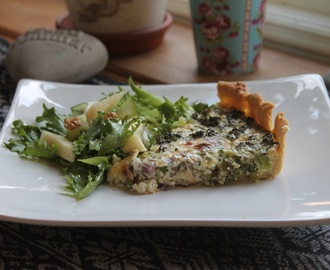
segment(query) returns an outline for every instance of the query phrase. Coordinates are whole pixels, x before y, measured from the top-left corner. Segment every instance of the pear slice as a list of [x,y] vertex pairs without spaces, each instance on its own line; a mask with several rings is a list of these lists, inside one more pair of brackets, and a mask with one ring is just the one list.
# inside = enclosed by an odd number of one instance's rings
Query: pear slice
[[58,149],[58,155],[64,159],[72,163],[75,159],[74,148],[72,142],[66,138],[60,135],[58,135],[48,131],[42,131],[40,138],[40,142],[45,142],[50,146],[54,144],[56,144]]
[[134,133],[125,143],[123,147],[123,152],[125,153],[129,153],[133,151],[134,150],[138,150],[138,152],[143,152],[147,150],[147,149],[143,143],[140,137],[137,133]]
[[133,99],[129,96],[127,100],[125,100],[118,110],[117,113],[117,114],[120,119],[124,119],[126,117],[131,118],[138,115],[138,111],[136,107],[136,105]]
[[122,92],[117,93],[92,104],[91,105],[91,106],[86,109],[85,115],[87,120],[89,121],[92,119],[96,118],[98,114],[98,112],[106,112],[104,113],[110,112],[116,107],[121,99],[125,94],[127,92],[122,91]]

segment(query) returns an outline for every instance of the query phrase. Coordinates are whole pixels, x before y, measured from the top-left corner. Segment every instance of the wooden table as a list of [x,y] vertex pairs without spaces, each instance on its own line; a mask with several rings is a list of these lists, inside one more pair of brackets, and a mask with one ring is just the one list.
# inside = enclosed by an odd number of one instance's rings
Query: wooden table
[[[111,58],[104,73],[113,79],[124,81],[126,82],[128,77],[131,76],[136,80],[146,83],[181,83],[210,82],[219,80],[219,76],[209,76],[198,73],[194,47],[192,31],[190,26],[174,23],[166,34],[162,45],[151,51],[132,56],[116,58]],[[55,21],[61,16],[67,12],[64,0],[0,0],[0,36],[13,40],[19,35],[29,30],[36,28],[55,28]],[[330,68],[328,64],[309,59],[288,54],[265,46],[262,53],[260,67],[258,71],[252,74],[244,76],[226,76],[220,79],[229,80],[260,80],[310,73],[326,74]]]

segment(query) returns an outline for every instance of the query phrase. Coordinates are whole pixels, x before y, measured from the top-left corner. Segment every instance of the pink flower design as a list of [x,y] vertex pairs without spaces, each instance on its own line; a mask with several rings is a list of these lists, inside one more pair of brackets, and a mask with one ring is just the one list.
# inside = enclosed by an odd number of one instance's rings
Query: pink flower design
[[226,61],[219,63],[216,65],[216,72],[214,73],[221,75],[225,75],[231,73],[230,70],[230,66],[228,62]]
[[259,28],[262,29],[264,28],[265,20],[265,12],[266,4],[266,0],[263,0],[260,5],[259,8],[259,15],[258,17],[253,19],[252,22],[253,25],[258,24],[259,24]]
[[[232,25],[231,20],[229,16],[223,13],[223,11],[229,10],[229,7],[220,0],[213,0],[211,5],[210,3],[205,3],[198,5],[198,16],[193,19],[195,24],[198,24],[202,33],[206,39],[211,40],[221,39],[223,35],[229,34],[225,32],[227,31],[236,32],[232,35],[229,37],[236,37],[238,34],[237,29],[231,29]],[[215,1],[221,2],[223,4],[215,4]]]
[[221,25],[216,21],[209,21],[211,22],[206,22],[202,24],[202,29],[201,29],[206,38],[210,39],[214,39],[213,40],[219,37],[221,33]]
[[217,38],[221,35],[221,31],[230,28],[230,18],[224,15],[217,17],[215,21],[207,21],[202,24],[202,31],[206,38],[210,39],[214,39],[213,40]]
[[217,47],[213,52],[203,58],[202,63],[204,69],[209,71],[213,73],[213,74],[224,75],[230,73],[231,73],[231,68],[234,67],[240,63],[236,61],[232,63],[229,61],[229,57],[230,53],[229,52],[226,48],[222,47]]
[[[194,18],[194,22],[199,25],[200,32],[203,36],[203,44],[205,41],[205,46],[203,45],[199,47],[200,53],[202,55],[202,61],[201,65],[203,70],[209,71],[214,74],[219,74],[224,75],[232,72],[232,68],[241,64],[231,57],[228,49],[222,46],[218,47],[214,41],[217,40],[222,40],[223,37],[227,37],[234,38],[239,36],[239,31],[240,29],[237,23],[232,23],[230,17],[226,13],[230,8],[222,0],[213,0],[212,3],[205,3],[198,6],[198,13],[197,18]],[[222,2],[220,4],[215,4],[216,1]],[[210,45],[209,49],[206,48]]]
[[225,48],[221,47],[217,47],[214,51],[214,57],[220,60],[222,60],[228,58],[229,54],[229,51]]
[[207,70],[213,71],[211,72],[213,73],[217,73],[217,71],[215,63],[213,62],[211,58],[205,57],[202,62],[203,63],[203,67]]
[[261,13],[264,13],[266,6],[266,0],[263,0],[260,5],[259,10]]
[[255,68],[257,67],[260,60],[260,50],[255,56],[253,60],[253,64]]
[[225,15],[220,15],[222,16],[217,17],[217,19],[216,19],[219,23],[222,29],[226,29],[230,28],[231,22],[229,17]]
[[232,31],[228,33],[228,37],[232,37],[230,38],[236,37],[240,34],[239,33],[238,31]]
[[212,14],[212,11],[210,5],[209,5],[206,3],[202,4],[200,4],[199,7],[199,13],[203,16],[208,16]]

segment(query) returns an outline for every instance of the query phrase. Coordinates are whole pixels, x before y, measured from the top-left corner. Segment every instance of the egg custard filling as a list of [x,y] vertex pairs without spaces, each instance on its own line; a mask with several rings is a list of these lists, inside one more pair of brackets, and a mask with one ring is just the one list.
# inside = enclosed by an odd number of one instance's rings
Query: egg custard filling
[[186,125],[174,129],[158,136],[154,145],[147,151],[142,152],[132,151],[129,156],[122,159],[115,156],[113,166],[109,171],[107,179],[111,185],[124,187],[131,191],[141,194],[146,194],[168,189],[178,186],[187,186],[199,184],[207,186],[222,185],[242,180],[248,180],[255,181],[271,177],[280,157],[278,150],[279,145],[271,132],[263,130],[252,118],[245,117],[243,112],[219,107],[212,107],[193,115],[191,119]]

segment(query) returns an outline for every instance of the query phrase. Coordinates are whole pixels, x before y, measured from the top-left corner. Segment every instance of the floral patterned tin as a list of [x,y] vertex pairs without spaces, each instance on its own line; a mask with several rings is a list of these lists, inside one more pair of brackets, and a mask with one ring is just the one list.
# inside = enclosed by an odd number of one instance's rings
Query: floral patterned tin
[[221,75],[232,74],[245,74],[253,72],[257,69],[263,42],[263,30],[265,22],[265,10],[266,0],[190,0],[194,38],[199,70],[204,73]]

